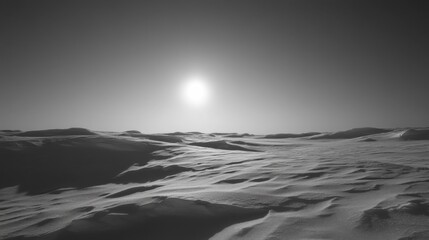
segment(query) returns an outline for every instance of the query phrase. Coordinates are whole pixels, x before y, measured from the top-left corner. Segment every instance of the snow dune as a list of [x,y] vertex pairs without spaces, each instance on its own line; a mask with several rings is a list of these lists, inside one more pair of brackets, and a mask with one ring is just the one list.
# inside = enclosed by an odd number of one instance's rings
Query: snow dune
[[424,240],[429,239],[429,146],[427,129],[384,129],[364,128],[309,136],[305,134],[260,136],[245,134],[210,134],[196,133],[144,134],[134,130],[121,133],[96,132],[84,129],[75,128],[24,132],[16,131],[0,131],[0,239],[8,240],[131,239],[236,240],[288,239],[295,240],[321,239],[345,240]]
[[84,135],[96,135],[95,133],[86,129],[82,128],[70,128],[68,129],[58,129],[40,130],[21,132],[16,134],[17,136],[38,137],[60,136]]
[[293,134],[288,133],[276,134],[270,134],[263,137],[269,139],[286,138],[297,138],[308,137],[317,135],[321,134],[318,132],[307,132],[309,133]]
[[372,128],[355,128],[349,130],[323,134],[317,136],[313,136],[312,139],[349,139],[354,138],[371,135],[389,132],[393,130],[390,129]]
[[429,140],[429,129],[408,129],[401,134],[400,138],[404,140]]

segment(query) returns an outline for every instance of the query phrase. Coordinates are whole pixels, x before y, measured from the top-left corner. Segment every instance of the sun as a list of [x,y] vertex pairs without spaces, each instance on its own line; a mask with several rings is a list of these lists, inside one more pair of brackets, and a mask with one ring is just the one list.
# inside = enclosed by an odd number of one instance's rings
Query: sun
[[184,100],[189,104],[193,106],[200,106],[204,105],[207,101],[209,96],[209,91],[207,83],[206,78],[203,77],[199,75],[193,75],[189,77],[188,77],[185,82],[183,86],[182,93]]

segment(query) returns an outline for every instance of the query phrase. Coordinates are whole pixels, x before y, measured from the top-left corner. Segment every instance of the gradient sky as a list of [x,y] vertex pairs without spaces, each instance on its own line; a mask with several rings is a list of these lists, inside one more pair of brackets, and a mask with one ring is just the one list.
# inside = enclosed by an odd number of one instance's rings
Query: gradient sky
[[[134,129],[144,132],[164,132],[183,131],[267,133],[341,130],[363,126],[391,127],[429,126],[429,81],[428,76],[429,8],[425,1],[277,0],[252,1],[216,0],[184,1],[127,1],[86,1],[2,0],[0,6],[0,129],[35,129],[81,127],[97,130],[120,131]],[[193,107],[182,100],[180,90],[186,78],[194,73],[205,77],[210,87],[210,99],[205,106]]]

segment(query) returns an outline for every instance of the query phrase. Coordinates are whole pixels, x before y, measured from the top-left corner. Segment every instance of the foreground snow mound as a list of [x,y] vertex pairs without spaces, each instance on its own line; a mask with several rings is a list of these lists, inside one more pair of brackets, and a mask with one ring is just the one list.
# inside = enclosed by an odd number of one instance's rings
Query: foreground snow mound
[[[261,217],[267,213],[267,210],[261,209],[244,208],[219,204],[215,204],[203,201],[195,201],[172,198],[157,197],[142,205],[136,204],[129,204],[121,205],[94,212],[83,218],[74,221],[63,230],[55,234],[54,239],[73,240],[71,239],[92,240],[125,239],[130,240],[149,239],[153,240],[170,239],[181,239],[194,240],[207,239],[212,235],[230,225],[239,222],[246,221]],[[150,236],[149,238],[141,237],[143,236]]]
[[333,133],[329,133],[315,136],[310,138],[313,139],[350,139],[365,136],[383,133],[393,131],[389,129],[371,128],[355,128],[346,131],[342,131]]
[[[378,206],[367,210],[362,213],[357,228],[366,231],[386,231],[392,226],[398,225],[421,226],[429,226],[429,204],[427,199],[417,198],[402,202],[396,205],[386,207]],[[404,236],[402,239],[428,239],[416,237],[426,232],[425,228],[421,228],[421,229],[408,236]]]
[[429,129],[423,129],[419,130],[415,129],[408,129],[400,135],[400,139],[405,140],[429,140]]

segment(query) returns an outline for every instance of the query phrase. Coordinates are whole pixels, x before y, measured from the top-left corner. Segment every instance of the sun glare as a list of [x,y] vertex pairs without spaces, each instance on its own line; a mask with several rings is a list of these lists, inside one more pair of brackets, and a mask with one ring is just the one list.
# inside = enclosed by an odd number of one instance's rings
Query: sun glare
[[200,106],[207,102],[209,94],[208,87],[205,78],[204,78],[200,76],[193,76],[188,78],[184,84],[183,91],[183,95],[184,99],[188,104],[196,106]]

